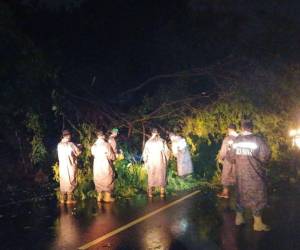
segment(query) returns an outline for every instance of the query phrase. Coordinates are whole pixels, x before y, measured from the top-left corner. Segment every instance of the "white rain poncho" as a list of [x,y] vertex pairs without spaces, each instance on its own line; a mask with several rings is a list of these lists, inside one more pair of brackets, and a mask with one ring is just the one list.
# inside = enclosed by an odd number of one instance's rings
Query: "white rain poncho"
[[158,136],[153,137],[153,135],[146,143],[143,152],[143,158],[148,174],[148,187],[162,187],[166,186],[166,179],[167,165],[169,157],[169,150],[166,143],[163,139]]
[[95,185],[97,192],[112,192],[112,191],[114,187],[114,183],[115,175],[113,167],[113,162],[115,159],[115,155],[109,143],[108,143],[102,138],[98,138],[96,142],[94,144],[91,149],[92,155],[94,156],[93,171],[93,176]]
[[218,162],[222,164],[223,168],[222,170],[221,181],[222,185],[226,187],[232,185],[234,185],[236,181],[236,173],[235,164],[230,162],[226,157],[231,148],[234,141],[238,135],[237,133],[233,132],[226,136],[223,141],[221,148],[219,152],[218,158]]
[[172,152],[175,157],[176,157],[177,161],[177,170],[178,176],[184,176],[193,173],[193,165],[191,160],[191,156],[185,139],[179,136],[175,135],[176,136],[172,136]]
[[115,137],[111,136],[110,136],[108,140],[108,142],[110,145],[113,151],[116,156],[118,155],[118,151],[117,144]]
[[64,193],[71,193],[75,189],[77,182],[76,183],[77,161],[77,157],[79,156],[80,152],[80,151],[76,145],[68,140],[67,138],[63,138],[57,147],[59,163],[59,167],[60,187],[60,191]]

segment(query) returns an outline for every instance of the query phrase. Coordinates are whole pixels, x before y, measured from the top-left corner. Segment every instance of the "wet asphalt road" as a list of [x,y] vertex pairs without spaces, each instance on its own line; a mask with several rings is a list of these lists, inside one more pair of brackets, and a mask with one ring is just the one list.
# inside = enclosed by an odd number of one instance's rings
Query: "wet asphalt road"
[[[272,227],[272,231],[267,233],[256,233],[252,231],[251,222],[251,215],[247,215],[248,222],[245,226],[239,227],[234,226],[234,199],[229,201],[218,200],[213,192],[200,193],[181,202],[126,230],[93,246],[89,249],[187,249],[204,249],[211,250],[218,249],[233,250],[237,249],[244,250],[300,250],[300,209],[299,191],[291,190],[286,190],[283,192],[270,195],[270,207],[265,210],[265,219]],[[73,250],[118,228],[137,218],[156,210],[185,195],[181,194],[175,197],[168,197],[165,201],[156,196],[151,202],[144,196],[131,200],[118,201],[114,204],[98,204],[94,201],[83,202],[73,206],[57,206],[55,199],[37,203],[28,203],[7,208],[0,208],[0,226],[1,230],[0,237],[1,242],[0,249],[10,250],[45,249],[60,249]]]

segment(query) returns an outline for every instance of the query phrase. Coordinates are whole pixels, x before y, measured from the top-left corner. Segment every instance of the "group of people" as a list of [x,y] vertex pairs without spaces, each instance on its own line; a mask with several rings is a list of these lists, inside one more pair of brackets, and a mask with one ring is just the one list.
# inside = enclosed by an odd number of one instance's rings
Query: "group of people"
[[[153,188],[160,188],[160,196],[165,197],[165,190],[167,174],[167,167],[171,152],[177,160],[177,175],[183,177],[193,172],[193,167],[190,154],[185,139],[178,135],[170,132],[169,137],[172,145],[170,151],[165,140],[161,138],[157,129],[152,129],[151,136],[145,144],[142,156],[148,175],[148,186],[147,191],[149,198],[153,197]],[[93,165],[93,178],[97,195],[97,202],[114,202],[112,195],[114,189],[114,185],[117,174],[113,164],[122,150],[118,150],[116,138],[118,134],[118,129],[114,128],[107,139],[105,135],[101,130],[96,131],[96,141],[91,147],[91,153],[94,158]],[[63,130],[62,138],[57,147],[59,163],[60,193],[60,202],[69,204],[76,203],[73,194],[76,185],[77,159],[81,152],[81,146],[74,144],[71,140],[71,133],[67,130]]]
[[[240,135],[236,131],[236,127],[233,123],[228,128],[228,133],[223,142],[218,157],[218,161],[223,165],[221,182],[223,186],[223,191],[217,195],[221,198],[229,199],[229,186],[236,186],[237,196],[236,225],[241,225],[245,223],[243,213],[246,208],[250,208],[254,218],[254,223],[253,227],[255,231],[266,231],[270,230],[269,226],[263,223],[261,215],[263,209],[267,203],[267,198],[265,164],[270,159],[270,152],[269,148],[262,138],[252,133],[253,127],[252,121],[248,120],[244,120],[241,125],[242,129]],[[169,138],[171,142],[171,151],[166,141],[160,135],[157,129],[152,129],[150,137],[144,145],[142,156],[148,175],[148,184],[147,193],[149,198],[153,197],[153,188],[159,188],[161,197],[165,197],[165,192],[167,173],[167,166],[171,153],[177,160],[177,174],[182,177],[193,173],[193,167],[189,150],[185,139],[177,134],[170,133]],[[114,168],[114,162],[118,156],[119,152],[117,145],[116,138],[118,134],[118,129],[112,129],[108,139],[101,130],[96,132],[96,140],[91,149],[92,156],[94,157],[93,166],[93,178],[97,194],[97,202],[114,202],[112,194],[116,177],[116,172]],[[59,169],[60,181],[61,203],[74,203],[73,192],[76,186],[76,181],[77,159],[81,152],[80,145],[75,145],[71,140],[71,134],[67,129],[62,133],[62,138],[58,146]]]
[[[117,159],[118,153],[116,138],[118,134],[118,129],[113,128],[107,141],[105,134],[100,130],[96,132],[96,140],[91,149],[91,153],[94,157],[93,168],[93,177],[96,189],[98,194],[97,199],[98,201],[113,202],[114,200],[111,194],[113,190],[114,186],[115,172],[113,166],[113,162]],[[73,193],[77,185],[77,180],[76,176],[77,170],[77,160],[82,151],[81,146],[74,144],[71,140],[71,134],[69,130],[64,130],[62,134],[62,138],[57,147],[59,163],[60,194],[60,202],[70,204],[75,203]]]
[[[153,192],[153,188],[160,187],[160,196],[165,197],[166,176],[167,172],[167,166],[171,153],[165,140],[160,137],[158,130],[154,128],[151,132],[151,136],[145,144],[142,156],[145,165],[147,170],[148,176],[148,197],[152,197]],[[193,173],[193,167],[189,150],[185,139],[180,136],[170,132],[169,136],[171,143],[172,153],[177,160],[177,172],[178,176],[183,177]]]
[[246,208],[251,209],[254,220],[253,229],[256,231],[269,231],[271,228],[262,222],[262,210],[267,204],[267,197],[266,174],[265,164],[270,158],[270,149],[263,139],[259,136],[252,133],[253,127],[252,121],[248,120],[244,120],[241,125],[242,129],[240,135],[236,131],[236,126],[233,124],[229,125],[228,130],[228,134],[223,141],[218,157],[218,161],[223,165],[221,180],[223,187],[223,191],[217,196],[227,199],[229,198],[229,186],[236,186],[237,199],[235,224],[238,226],[245,223],[244,216],[244,211]]

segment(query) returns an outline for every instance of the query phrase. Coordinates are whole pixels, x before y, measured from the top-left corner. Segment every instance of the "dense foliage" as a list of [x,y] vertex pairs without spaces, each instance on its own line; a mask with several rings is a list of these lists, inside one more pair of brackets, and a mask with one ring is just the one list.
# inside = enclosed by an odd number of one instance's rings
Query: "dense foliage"
[[[146,174],[141,164],[135,160],[134,154],[141,154],[140,146],[142,137],[146,137],[146,132],[141,130],[135,121],[141,122],[147,128],[155,124],[162,128],[163,137],[166,131],[175,130],[186,138],[192,153],[196,172],[194,178],[181,181],[175,174],[174,160],[170,163],[168,175],[169,191],[171,192],[195,187],[205,183],[214,181],[218,176],[218,168],[215,160],[221,141],[226,133],[228,124],[234,123],[239,126],[241,119],[248,118],[253,119],[255,126],[255,133],[262,135],[270,146],[272,153],[272,159],[270,163],[269,174],[275,184],[283,180],[290,180],[294,181],[298,174],[297,166],[299,161],[291,144],[288,134],[289,129],[297,125],[297,108],[300,104],[297,97],[300,93],[300,88],[298,83],[300,70],[297,66],[280,68],[280,73],[275,74],[273,66],[269,65],[264,67],[248,66],[248,70],[253,74],[234,75],[234,83],[223,80],[222,85],[216,84],[214,89],[217,93],[209,104],[205,99],[204,103],[188,96],[195,96],[195,92],[186,87],[191,84],[195,84],[192,80],[189,84],[184,80],[185,89],[181,88],[177,91],[168,91],[163,88],[158,89],[152,97],[146,97],[139,107],[135,107],[128,114],[126,118],[132,121],[132,133],[129,138],[135,138],[136,143],[129,144],[124,141],[122,145],[126,145],[126,159],[117,163],[117,170],[120,174],[116,187],[116,193],[120,196],[132,196],[140,192],[145,192],[145,182]],[[79,132],[81,141],[88,150],[92,142],[92,129],[86,124],[79,126],[79,131],[89,131],[87,132]],[[90,161],[83,161],[83,165],[91,168]],[[258,88],[255,82],[259,81],[265,83]],[[184,105],[177,107],[182,98]],[[91,157],[87,153],[83,158]],[[177,106],[174,114],[173,105]],[[87,170],[87,177],[92,174]],[[183,84],[181,80],[175,84]]]
[[[141,152],[132,148],[132,152],[129,148],[124,147],[124,159],[120,158],[115,163],[115,167],[117,174],[114,193],[118,197],[123,197],[127,198],[146,193],[147,187],[147,172],[141,160]],[[96,197],[96,194],[93,181],[92,167],[93,161],[91,154],[91,146],[95,140],[94,131],[95,133],[95,126],[84,123],[78,126],[79,140],[83,147],[82,153],[79,159],[79,169],[77,174],[78,178],[77,179],[78,185],[75,191],[75,196],[79,199],[85,200],[84,199]],[[208,187],[211,184],[207,181],[215,175],[215,167],[198,170],[194,176],[189,176],[183,179],[178,177],[176,171],[176,163],[175,159],[172,159],[169,164],[167,177],[168,181],[167,193],[170,193],[187,190],[202,186]],[[53,166],[54,180],[58,183],[59,179],[58,162]]]
[[[288,180],[295,183],[299,175],[299,152],[292,148],[288,130],[299,126],[300,97],[300,76],[298,40],[299,32],[298,15],[285,16],[281,8],[276,8],[271,4],[247,6],[239,10],[234,3],[198,4],[194,1],[175,1],[174,6],[163,2],[159,5],[122,4],[117,9],[113,3],[104,4],[100,1],[70,1],[64,1],[64,9],[43,7],[46,1],[10,1],[0,1],[0,117],[0,145],[1,175],[0,186],[5,187],[9,184],[21,186],[36,181],[47,180],[41,175],[52,176],[52,167],[57,161],[56,147],[62,129],[72,129],[75,142],[81,143],[84,149],[79,161],[79,184],[76,195],[83,198],[95,196],[93,185],[90,148],[95,139],[94,130],[99,126],[109,129],[116,126],[120,128],[119,143],[125,154],[125,159],[117,162],[118,180],[116,184],[116,195],[127,197],[144,192],[146,175],[139,158],[151,126],[157,126],[165,139],[168,131],[176,131],[187,139],[191,151],[196,172],[192,179],[182,180],[175,176],[174,161],[170,163],[168,175],[169,193],[217,181],[219,171],[215,160],[222,139],[225,135],[227,125],[232,122],[239,125],[241,118],[252,118],[255,124],[255,131],[264,137],[272,149],[272,160],[270,164],[270,175],[275,183]],[[138,23],[133,14],[119,27],[110,17],[132,12],[142,13]],[[158,12],[159,19],[149,15]],[[54,173],[57,179],[57,164]],[[165,7],[169,13],[161,12]],[[38,172],[40,178],[35,178]]]

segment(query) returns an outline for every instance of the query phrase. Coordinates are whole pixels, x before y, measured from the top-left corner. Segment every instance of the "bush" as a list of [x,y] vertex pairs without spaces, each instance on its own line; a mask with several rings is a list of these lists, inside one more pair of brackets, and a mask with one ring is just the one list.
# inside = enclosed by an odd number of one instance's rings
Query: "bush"
[[[128,159],[121,160],[117,160],[115,163],[115,167],[117,174],[117,178],[115,182],[115,188],[114,193],[116,197],[123,198],[130,198],[140,194],[145,194],[147,189],[147,173],[146,169],[142,163],[133,162]],[[176,171],[176,160],[171,160],[168,167],[167,178],[167,193],[172,194],[179,191],[191,190],[192,189],[203,186],[208,186],[209,184],[204,178],[200,178],[198,174],[188,176],[184,178],[178,177]],[[92,167],[85,169],[78,169],[77,184],[78,184],[74,193],[76,198],[80,200],[84,200],[88,198],[96,198],[96,193],[93,181]],[[54,176],[54,180],[59,184],[59,176],[58,165],[57,163],[53,166]]]

